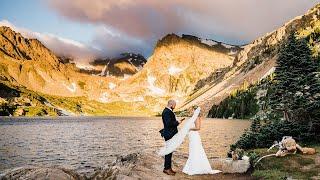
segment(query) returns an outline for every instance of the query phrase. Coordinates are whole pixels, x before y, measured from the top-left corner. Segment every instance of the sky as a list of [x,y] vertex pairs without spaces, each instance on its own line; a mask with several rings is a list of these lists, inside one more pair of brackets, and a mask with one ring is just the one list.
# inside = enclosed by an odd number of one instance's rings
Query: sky
[[36,38],[43,42],[47,47],[59,55],[71,56],[80,61],[85,61],[100,57],[114,57],[123,52],[129,52],[140,53],[147,57],[151,55],[157,40],[170,33],[183,34],[189,34],[204,38],[212,39],[235,45],[246,44],[263,35],[274,30],[293,18],[304,13],[317,4],[320,0],[196,0],[79,0],[0,0],[0,25],[9,26],[23,35],[30,38]]

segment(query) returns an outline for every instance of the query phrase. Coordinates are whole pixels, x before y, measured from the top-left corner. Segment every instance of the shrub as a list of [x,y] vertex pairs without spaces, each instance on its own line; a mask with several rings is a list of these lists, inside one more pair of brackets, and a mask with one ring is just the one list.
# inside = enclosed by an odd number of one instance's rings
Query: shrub
[[251,126],[251,130],[247,131],[241,136],[240,140],[233,145],[233,147],[241,148],[245,150],[255,148],[263,148],[270,147],[274,141],[278,141],[282,139],[283,136],[292,136],[296,141],[311,142],[320,139],[320,137],[315,136],[320,136],[309,132],[309,126],[305,124],[301,124],[296,122],[284,121],[275,121],[262,125],[258,130],[252,131],[254,123],[253,122]]

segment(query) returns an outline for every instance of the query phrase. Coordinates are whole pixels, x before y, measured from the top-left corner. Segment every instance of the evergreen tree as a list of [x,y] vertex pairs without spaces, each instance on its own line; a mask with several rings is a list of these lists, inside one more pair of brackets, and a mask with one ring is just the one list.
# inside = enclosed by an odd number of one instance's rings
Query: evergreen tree
[[297,40],[293,33],[288,37],[288,41],[281,48],[276,67],[274,80],[275,82],[272,88],[272,92],[270,100],[270,105],[273,110],[283,112],[284,120],[297,121],[309,121],[315,118],[319,117],[319,98],[317,94],[319,94],[320,90],[319,78],[317,78],[317,72],[318,66],[316,61],[312,57],[311,52],[305,39],[301,39]]

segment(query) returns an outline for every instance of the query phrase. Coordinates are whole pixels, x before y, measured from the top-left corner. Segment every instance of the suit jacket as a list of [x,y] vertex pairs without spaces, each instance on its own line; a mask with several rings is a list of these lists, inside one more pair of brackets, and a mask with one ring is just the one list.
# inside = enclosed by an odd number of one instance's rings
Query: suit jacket
[[161,136],[165,138],[165,140],[171,139],[178,131],[177,127],[179,124],[179,123],[176,119],[175,115],[170,109],[166,108],[165,108],[162,113],[162,119],[164,127],[163,129],[159,131],[161,134]]

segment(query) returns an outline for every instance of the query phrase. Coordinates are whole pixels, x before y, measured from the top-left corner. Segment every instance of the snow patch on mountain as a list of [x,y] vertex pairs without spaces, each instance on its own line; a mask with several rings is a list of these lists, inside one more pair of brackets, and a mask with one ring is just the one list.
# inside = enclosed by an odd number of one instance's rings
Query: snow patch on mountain
[[156,80],[156,78],[152,76],[149,76],[149,74],[147,79],[149,86],[148,84],[148,89],[150,90],[152,94],[159,95],[159,96],[164,94],[165,92],[166,91],[160,88],[155,86],[154,84]]
[[201,41],[200,39],[201,43],[206,44],[210,46],[213,46],[218,44],[219,43],[213,40],[207,39],[201,39]]
[[108,85],[110,89],[114,89],[116,86],[117,85],[111,82],[110,81]]
[[38,69],[36,70],[39,75],[47,82],[53,82],[53,81],[50,76],[46,73]]
[[109,93],[105,92],[101,94],[99,98],[99,101],[103,103],[108,103],[109,102],[108,98],[108,94]]
[[107,66],[106,64],[100,74],[100,76],[102,76],[106,75]]
[[140,96],[136,97],[134,97],[133,101],[138,102],[143,102],[144,101],[144,97]]
[[220,44],[226,48],[231,48],[235,46],[231,45],[230,45],[222,43]]
[[92,70],[96,68],[95,67],[89,64],[77,63],[75,63],[76,67],[80,69],[88,70]]
[[75,92],[77,88],[76,83],[72,82],[74,83],[69,84],[71,85],[66,85],[64,82],[63,84],[70,92],[75,93]]
[[181,68],[176,67],[171,65],[168,69],[169,74],[171,75],[175,75],[183,71],[183,69]]
[[233,55],[237,54],[238,51],[234,50],[229,50],[231,51],[227,54],[229,55]]

